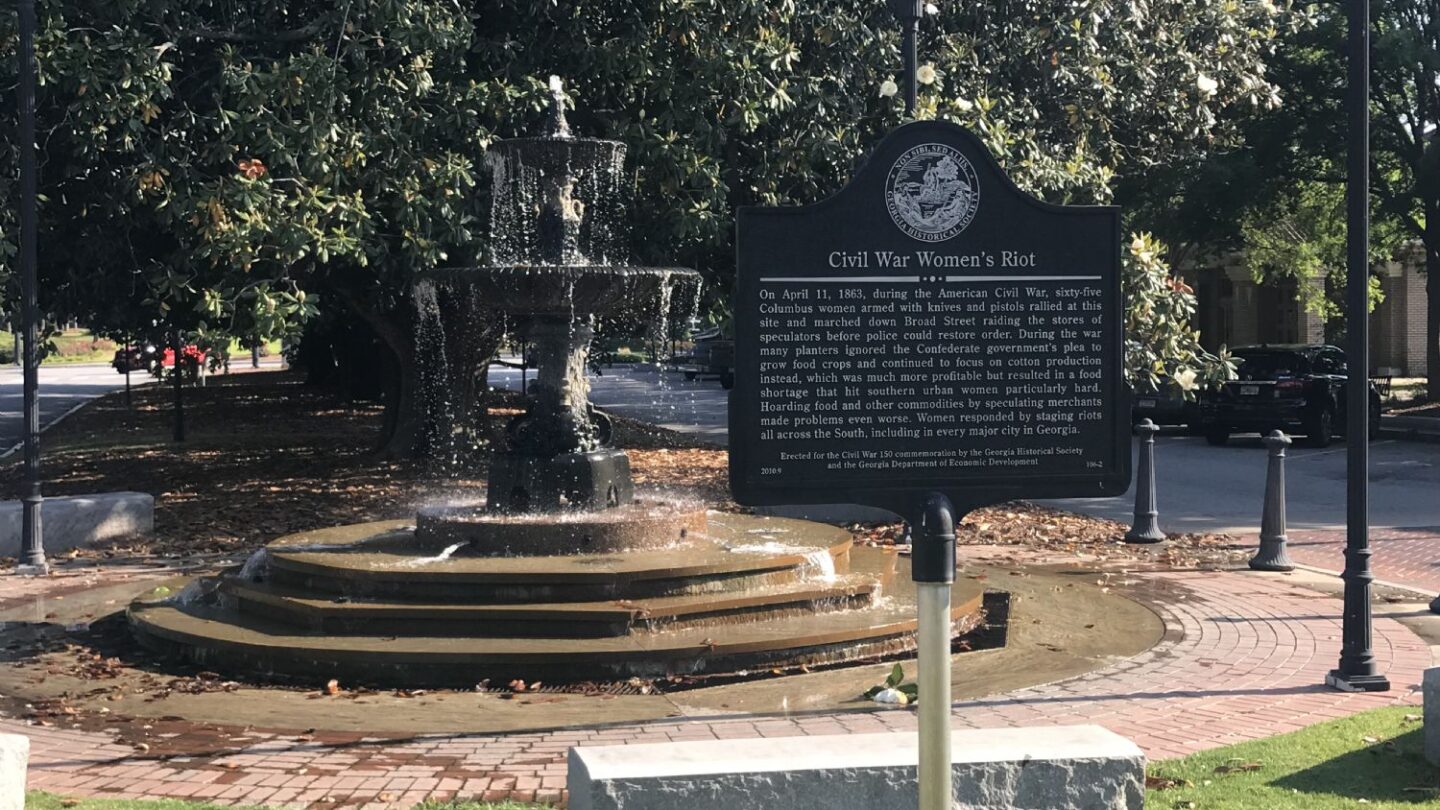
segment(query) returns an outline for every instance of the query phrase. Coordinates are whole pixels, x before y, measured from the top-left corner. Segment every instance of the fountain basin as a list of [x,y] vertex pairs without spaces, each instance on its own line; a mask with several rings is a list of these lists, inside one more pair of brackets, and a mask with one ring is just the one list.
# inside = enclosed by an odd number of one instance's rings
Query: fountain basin
[[[484,679],[502,683],[515,678],[552,683],[731,674],[860,662],[913,650],[916,625],[913,585],[898,573],[894,551],[854,546],[848,532],[809,522],[713,513],[683,542],[651,551],[547,556],[445,556],[437,541],[423,541],[403,522],[339,527],[282,538],[268,546],[268,571],[207,580],[199,598],[134,601],[128,611],[130,625],[143,644],[232,676],[310,683],[337,678],[356,685],[469,687]],[[953,616],[957,635],[980,623],[981,587],[966,581],[957,585]]]

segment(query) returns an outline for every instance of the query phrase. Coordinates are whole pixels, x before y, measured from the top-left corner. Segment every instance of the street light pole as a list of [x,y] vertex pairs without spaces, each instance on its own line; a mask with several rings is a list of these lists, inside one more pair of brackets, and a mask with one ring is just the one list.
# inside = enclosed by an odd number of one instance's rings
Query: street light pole
[[889,0],[890,9],[902,23],[902,52],[904,63],[906,118],[915,119],[918,97],[918,49],[917,40],[919,24],[923,14],[923,0]]
[[1347,539],[1345,555],[1342,648],[1339,666],[1327,676],[1327,684],[1345,691],[1387,691],[1391,684],[1378,670],[1372,649],[1371,583],[1368,513],[1369,332],[1368,328],[1369,246],[1369,0],[1348,0],[1349,139],[1347,189],[1347,285],[1346,296],[1348,359],[1346,394],[1347,492]]
[[19,67],[18,108],[20,236],[19,252],[23,329],[23,406],[24,436],[23,477],[21,489],[22,513],[22,546],[19,568],[23,574],[43,574],[48,572],[43,546],[40,468],[40,432],[38,390],[38,355],[37,204],[37,168],[35,150],[35,93],[34,34],[36,26],[34,0],[18,0]]

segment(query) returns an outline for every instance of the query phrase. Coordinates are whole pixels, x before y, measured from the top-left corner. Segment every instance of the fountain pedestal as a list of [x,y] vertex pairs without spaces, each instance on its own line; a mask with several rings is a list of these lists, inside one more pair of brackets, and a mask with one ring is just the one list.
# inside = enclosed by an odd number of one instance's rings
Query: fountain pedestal
[[488,507],[490,511],[503,513],[554,512],[567,509],[612,508],[632,503],[634,495],[628,456],[619,449],[606,448],[585,452],[576,452],[545,456],[511,452],[496,454],[489,467]]

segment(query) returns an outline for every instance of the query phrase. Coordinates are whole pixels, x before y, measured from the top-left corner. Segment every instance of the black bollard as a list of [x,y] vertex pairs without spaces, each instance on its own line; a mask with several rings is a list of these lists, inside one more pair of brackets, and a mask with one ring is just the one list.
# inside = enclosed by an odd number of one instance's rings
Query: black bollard
[[1133,525],[1123,538],[1127,543],[1148,544],[1163,542],[1166,534],[1158,527],[1157,517],[1154,468],[1154,437],[1159,428],[1149,419],[1144,419],[1135,427],[1135,431],[1141,438]]
[[1268,471],[1264,498],[1259,551],[1249,562],[1250,569],[1261,571],[1287,572],[1295,569],[1294,563],[1288,558],[1287,549],[1284,463],[1286,454],[1286,449],[1292,442],[1282,431],[1274,430],[1262,440],[1269,450]]

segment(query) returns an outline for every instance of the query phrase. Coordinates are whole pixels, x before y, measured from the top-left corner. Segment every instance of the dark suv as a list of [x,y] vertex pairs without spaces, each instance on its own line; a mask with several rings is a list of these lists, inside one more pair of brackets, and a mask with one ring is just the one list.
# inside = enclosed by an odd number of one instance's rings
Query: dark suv
[[[1325,447],[1346,424],[1346,389],[1349,377],[1345,353],[1337,347],[1326,345],[1263,345],[1236,348],[1231,352],[1237,363],[1237,378],[1203,395],[1200,410],[1200,426],[1210,444],[1223,445],[1232,433],[1279,429],[1304,434],[1312,447]],[[1380,400],[1377,388],[1367,380],[1370,398],[1368,436],[1373,439],[1379,430]]]
[[681,361],[680,368],[687,380],[693,380],[702,375],[716,375],[722,387],[727,390],[733,388],[735,368],[734,341],[725,334],[724,328],[717,327],[694,334],[692,353]]

